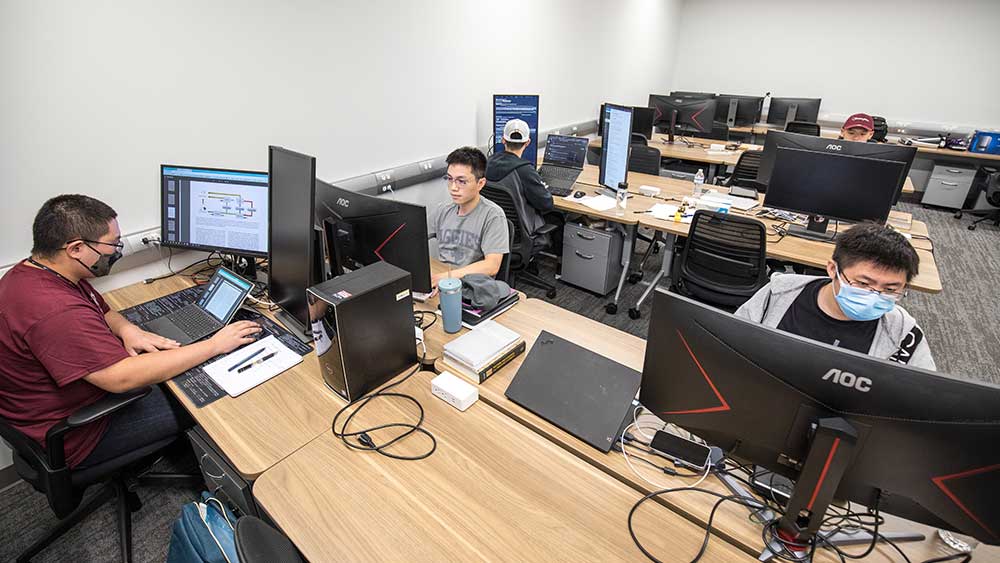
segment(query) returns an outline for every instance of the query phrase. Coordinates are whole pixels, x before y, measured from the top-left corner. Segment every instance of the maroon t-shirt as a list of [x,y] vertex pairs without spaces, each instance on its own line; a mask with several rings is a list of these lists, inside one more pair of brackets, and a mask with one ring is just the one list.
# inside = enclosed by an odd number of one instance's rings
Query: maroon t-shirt
[[[111,331],[104,316],[110,309],[98,292],[84,279],[75,285],[52,272],[30,266],[22,262],[13,267],[0,281],[0,416],[44,446],[46,431],[81,407],[92,403],[106,395],[104,391],[81,378],[107,367],[129,356],[122,343]],[[69,466],[74,467],[89,455],[107,429],[109,419],[105,418],[66,434],[64,445]]]

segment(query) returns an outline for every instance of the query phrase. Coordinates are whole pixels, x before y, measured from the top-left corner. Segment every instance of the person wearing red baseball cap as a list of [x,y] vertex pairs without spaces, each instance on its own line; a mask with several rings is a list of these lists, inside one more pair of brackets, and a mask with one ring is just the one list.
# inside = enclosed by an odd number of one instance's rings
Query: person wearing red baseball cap
[[844,123],[841,130],[840,137],[842,139],[859,142],[867,142],[874,136],[874,123],[873,119],[870,115],[863,113],[857,113],[850,116]]

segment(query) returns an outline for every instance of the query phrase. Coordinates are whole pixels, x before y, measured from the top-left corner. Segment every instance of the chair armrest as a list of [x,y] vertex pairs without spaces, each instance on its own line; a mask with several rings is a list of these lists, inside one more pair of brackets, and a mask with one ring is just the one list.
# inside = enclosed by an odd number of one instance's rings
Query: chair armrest
[[767,184],[763,182],[755,180],[743,179],[738,179],[732,183],[737,186],[755,189],[759,192],[765,192],[767,188]]
[[558,228],[556,225],[550,224],[545,224],[537,230],[536,233],[542,235],[550,233],[554,231]]
[[51,468],[60,467],[65,464],[65,455],[63,442],[65,433],[71,429],[86,425],[109,415],[147,396],[153,390],[148,385],[131,391],[118,394],[110,394],[91,404],[80,408],[65,419],[52,426],[46,434],[46,448]]

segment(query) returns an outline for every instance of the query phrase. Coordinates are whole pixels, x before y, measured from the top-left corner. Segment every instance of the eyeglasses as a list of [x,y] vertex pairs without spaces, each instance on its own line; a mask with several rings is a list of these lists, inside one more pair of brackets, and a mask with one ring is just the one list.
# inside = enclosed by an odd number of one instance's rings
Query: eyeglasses
[[101,244],[113,247],[118,251],[122,251],[124,248],[124,242],[111,243],[107,242],[84,239],[76,239],[66,242],[67,246],[75,242],[81,242],[95,244]]
[[906,289],[894,290],[878,290],[866,283],[857,281],[853,281],[847,278],[842,272],[838,265],[838,275],[844,283],[846,283],[852,287],[870,292],[877,295],[883,296],[890,300],[898,302],[909,294]]
[[457,185],[460,189],[464,189],[472,185],[474,181],[468,177],[461,176],[459,177],[453,177],[447,174],[442,177],[447,183],[449,185],[453,184]]

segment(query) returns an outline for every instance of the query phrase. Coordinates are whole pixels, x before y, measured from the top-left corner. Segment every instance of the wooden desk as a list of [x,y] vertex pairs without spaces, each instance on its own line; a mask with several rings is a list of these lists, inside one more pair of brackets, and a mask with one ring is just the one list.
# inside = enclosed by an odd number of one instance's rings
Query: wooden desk
[[[245,479],[253,480],[270,467],[330,428],[332,417],[346,403],[327,387],[320,373],[313,351],[295,367],[235,398],[226,396],[198,409],[172,381],[167,386],[203,428]],[[113,309],[123,309],[194,285],[188,277],[174,276],[149,284],[136,284],[113,291],[104,296]],[[424,303],[415,303],[415,310],[436,310],[439,302],[436,297]],[[424,335],[433,338],[443,338],[442,322],[438,321]],[[428,346],[427,363],[432,365],[442,352],[442,347]],[[432,259],[432,273],[447,268]]]
[[[254,485],[254,497],[310,561],[512,561],[641,561],[645,558],[633,544],[626,527],[628,512],[639,496],[636,491],[480,401],[463,413],[431,395],[429,388],[433,374],[422,371],[397,389],[418,399],[425,409],[424,427],[437,438],[437,452],[421,461],[398,461],[350,450],[328,431],[263,474]],[[699,548],[704,530],[656,503],[646,503],[635,518],[636,532],[648,549],[664,558],[691,557]],[[394,400],[375,400],[358,417],[359,426],[414,418],[412,407]],[[725,562],[754,561],[749,556],[716,537],[710,544],[703,561]],[[403,442],[396,453],[412,455],[425,450],[430,441],[417,434]]]
[[[532,299],[522,307],[498,320],[503,325],[519,333],[525,340],[529,350],[543,329],[638,371],[642,371],[646,342],[639,338],[540,300]],[[633,466],[646,478],[659,486],[654,486],[637,476],[629,467],[620,453],[611,452],[606,455],[531,412],[508,400],[504,394],[527,354],[523,354],[479,386],[480,399],[638,491],[646,493],[658,488],[682,487],[691,485],[694,479],[668,476],[655,469],[633,462]],[[750,522],[745,508],[727,503],[717,512],[714,525],[720,536],[756,556],[762,547],[759,525]],[[914,562],[949,553],[937,537],[933,529],[889,516],[886,531],[919,530],[929,537],[922,543],[904,543],[899,545]],[[661,496],[661,502],[700,525],[704,525],[714,500],[706,495],[690,494]],[[865,562],[895,562],[900,558],[889,546],[880,545]],[[1000,561],[1000,549],[981,546],[974,561]],[[724,494],[730,494],[717,478],[711,477],[700,486]],[[835,562],[837,557],[825,550],[817,550],[816,562]],[[856,546],[851,553],[860,551]]]
[[[743,143],[740,149],[735,151],[727,151],[727,154],[710,154],[707,148],[685,144],[675,135],[676,142],[672,144],[667,142],[668,136],[664,134],[655,133],[647,145],[659,150],[662,158],[668,158],[685,160],[704,163],[708,165],[706,181],[710,182],[716,175],[718,166],[732,166],[737,163],[741,154],[746,150],[762,150],[761,146]],[[692,142],[706,145],[715,144],[726,144],[726,141],[707,139],[687,138]],[[602,148],[602,139],[598,137],[590,142],[590,146],[597,148]]]

